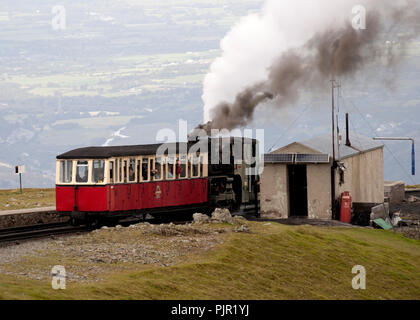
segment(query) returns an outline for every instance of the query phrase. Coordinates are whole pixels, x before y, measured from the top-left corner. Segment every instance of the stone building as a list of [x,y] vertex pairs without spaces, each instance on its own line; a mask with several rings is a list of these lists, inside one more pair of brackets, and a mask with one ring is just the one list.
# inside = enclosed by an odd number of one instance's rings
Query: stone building
[[[332,144],[330,135],[326,135],[299,142],[295,142],[265,155],[264,164],[264,170],[261,176],[261,187],[260,204],[262,217],[285,218],[296,216],[304,216],[309,218],[332,219],[331,205],[332,201],[332,181],[331,177],[332,171]],[[383,144],[370,138],[352,133],[350,137],[351,142],[349,146],[341,144],[339,150],[335,150],[336,159],[341,164],[335,171],[335,198],[338,199],[344,191],[349,191],[353,202],[366,203],[384,203],[383,150]]]

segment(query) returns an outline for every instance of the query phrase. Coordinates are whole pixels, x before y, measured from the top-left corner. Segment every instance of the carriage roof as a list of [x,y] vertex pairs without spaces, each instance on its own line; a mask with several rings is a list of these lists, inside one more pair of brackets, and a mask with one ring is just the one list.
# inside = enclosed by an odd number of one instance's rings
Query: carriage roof
[[[81,159],[85,158],[94,159],[101,159],[115,157],[137,156],[148,155],[153,155],[157,153],[159,147],[164,144],[160,143],[158,144],[135,145],[119,146],[97,146],[85,147],[72,150],[59,155],[55,158],[60,159]],[[197,143],[193,141],[185,142],[164,143],[169,149],[176,148],[176,153],[183,153],[191,148],[191,147]],[[240,139],[244,142],[257,142],[257,140],[248,138],[231,137],[231,144],[235,139]],[[219,139],[211,137],[208,141]],[[167,154],[169,150],[165,150],[165,154]]]
[[[162,143],[158,144],[138,145],[116,146],[100,146],[102,147],[95,146],[80,148],[68,151],[64,153],[57,156],[57,159],[75,159],[82,158],[99,159],[115,157],[135,156],[148,155],[152,155],[157,153],[159,147],[163,145]],[[170,143],[164,144],[169,148],[176,148],[176,152],[178,153],[189,149],[191,144],[189,143],[182,143]],[[168,153],[166,149],[165,154]]]

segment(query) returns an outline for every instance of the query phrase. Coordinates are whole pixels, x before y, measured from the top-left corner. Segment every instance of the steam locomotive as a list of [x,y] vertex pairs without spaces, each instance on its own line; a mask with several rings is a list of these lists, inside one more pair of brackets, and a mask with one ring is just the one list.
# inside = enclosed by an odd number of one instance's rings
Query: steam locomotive
[[182,212],[198,212],[209,213],[217,207],[223,207],[238,212],[252,212],[258,216],[259,208],[258,141],[254,139],[232,137],[207,138],[194,141],[144,145],[89,147],[72,150],[56,156],[56,209],[59,214],[69,216],[73,225],[100,223],[105,220],[115,221],[130,216],[144,218],[147,213],[155,217],[164,214],[178,214]]

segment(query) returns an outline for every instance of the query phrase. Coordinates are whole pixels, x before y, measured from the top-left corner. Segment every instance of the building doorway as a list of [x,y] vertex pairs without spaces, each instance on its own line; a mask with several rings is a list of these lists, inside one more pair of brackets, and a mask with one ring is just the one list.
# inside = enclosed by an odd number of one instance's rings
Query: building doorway
[[289,206],[290,212],[289,216],[300,217],[308,217],[308,207],[307,184],[307,169],[306,165],[288,165],[288,177],[289,199]]

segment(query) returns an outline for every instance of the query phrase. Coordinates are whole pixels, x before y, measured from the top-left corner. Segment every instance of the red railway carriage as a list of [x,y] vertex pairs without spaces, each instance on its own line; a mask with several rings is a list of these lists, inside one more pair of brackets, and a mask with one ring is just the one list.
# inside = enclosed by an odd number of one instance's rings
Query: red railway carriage
[[139,214],[165,212],[173,210],[197,209],[209,206],[207,153],[200,153],[188,154],[190,143],[175,143],[169,145],[169,150],[172,146],[176,152],[171,155],[159,153],[158,148],[163,144],[129,146],[89,147],[76,149],[57,156],[56,171],[56,209],[59,213],[71,216],[74,223],[80,220],[87,220],[100,217],[117,218],[129,214]]
[[[204,213],[210,211],[215,207],[225,207],[236,210],[252,210],[258,215],[259,202],[258,197],[259,188],[258,163],[258,143],[255,139],[241,138],[209,138],[203,140],[184,143],[172,143],[145,145],[79,148],[57,156],[56,171],[56,204],[57,212],[72,217],[72,222],[76,224],[82,221],[96,221],[102,218],[117,219],[129,215],[138,215],[143,216],[147,213],[155,215],[165,212],[199,210]],[[248,158],[252,158],[256,161],[249,164]]]

